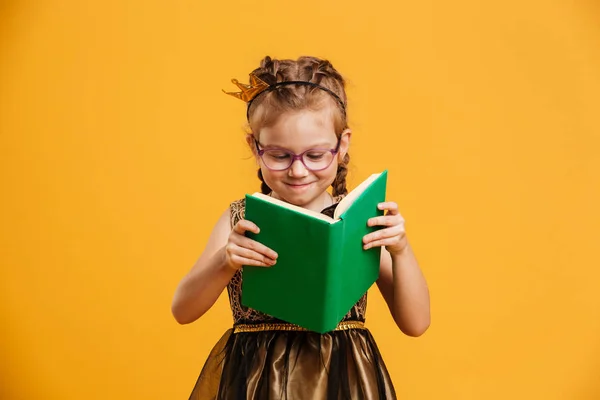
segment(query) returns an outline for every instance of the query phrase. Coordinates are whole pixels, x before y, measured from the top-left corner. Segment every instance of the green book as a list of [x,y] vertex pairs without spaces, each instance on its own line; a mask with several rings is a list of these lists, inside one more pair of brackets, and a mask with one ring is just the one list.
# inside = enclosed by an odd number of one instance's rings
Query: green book
[[298,207],[259,193],[246,196],[245,218],[255,223],[260,229],[259,235],[247,232],[247,236],[278,252],[277,263],[271,267],[243,266],[242,304],[287,322],[295,324],[316,332],[323,333],[333,330],[353,306],[367,291],[379,277],[381,247],[364,250],[362,238],[380,227],[367,227],[367,219],[384,214],[376,205],[385,200],[387,177],[387,171],[369,177],[339,202],[333,218],[320,213]]

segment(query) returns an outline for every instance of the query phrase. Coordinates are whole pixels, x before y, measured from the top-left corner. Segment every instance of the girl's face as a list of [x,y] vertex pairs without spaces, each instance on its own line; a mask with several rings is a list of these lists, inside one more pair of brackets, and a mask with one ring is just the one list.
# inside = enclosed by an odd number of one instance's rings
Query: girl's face
[[[314,171],[309,169],[298,159],[294,160],[291,166],[285,170],[275,171],[268,168],[258,155],[254,141],[254,137],[250,136],[248,140],[254,151],[262,171],[263,177],[268,186],[273,190],[273,196],[292,204],[316,211],[321,211],[324,207],[329,205],[329,195],[326,191],[333,182],[336,176],[338,164],[348,151],[350,131],[346,130],[342,133],[339,144],[339,150],[328,167],[322,170]],[[282,149],[299,155],[311,149],[335,149],[338,143],[338,138],[335,132],[332,112],[329,107],[324,107],[316,111],[312,110],[303,110],[285,113],[280,116],[272,126],[261,128],[258,132],[257,138],[259,150],[273,149]],[[314,154],[309,152],[305,155],[305,161]]]

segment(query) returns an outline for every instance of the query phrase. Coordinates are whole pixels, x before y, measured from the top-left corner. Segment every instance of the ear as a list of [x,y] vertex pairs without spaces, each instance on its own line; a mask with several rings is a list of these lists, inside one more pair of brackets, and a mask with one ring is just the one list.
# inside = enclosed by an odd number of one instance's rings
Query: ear
[[348,152],[349,151],[350,141],[352,133],[350,129],[347,129],[342,132],[340,142],[340,146],[338,154],[338,162],[342,162],[344,158]]

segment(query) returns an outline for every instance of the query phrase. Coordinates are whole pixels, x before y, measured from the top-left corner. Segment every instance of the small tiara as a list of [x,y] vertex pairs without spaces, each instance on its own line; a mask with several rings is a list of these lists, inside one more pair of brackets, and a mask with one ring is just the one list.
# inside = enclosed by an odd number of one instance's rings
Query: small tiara
[[232,82],[242,91],[238,92],[226,92],[224,89],[223,92],[239,99],[247,103],[247,119],[249,119],[249,110],[252,103],[259,95],[272,91],[281,86],[296,85],[302,85],[316,87],[328,93],[337,100],[345,116],[346,109],[346,105],[338,95],[331,90],[315,83],[306,81],[286,81],[280,82],[270,85],[260,79],[255,74],[250,74],[250,84],[242,84],[236,79],[232,79]]

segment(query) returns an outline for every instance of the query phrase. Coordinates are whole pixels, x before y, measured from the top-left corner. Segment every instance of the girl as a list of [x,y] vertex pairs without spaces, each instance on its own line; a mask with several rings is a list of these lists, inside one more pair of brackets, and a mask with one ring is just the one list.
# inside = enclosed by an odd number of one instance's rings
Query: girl
[[[358,301],[335,330],[325,334],[311,332],[241,305],[242,265],[270,267],[277,263],[277,251],[245,237],[245,231],[258,233],[260,228],[244,218],[244,199],[232,203],[219,219],[200,258],[178,286],[172,304],[173,315],[180,324],[196,321],[212,306],[226,286],[235,322],[213,349],[191,394],[191,399],[395,399],[395,392],[389,375],[372,334],[364,327],[367,293]],[[347,124],[345,81],[328,61],[312,57],[302,57],[297,60],[277,60],[266,57],[250,75],[250,85],[244,85],[232,80],[243,91],[230,94],[246,102],[250,132],[246,139],[260,166],[258,176],[262,182],[262,192],[292,204],[332,216],[337,204],[347,192],[346,180],[351,132]],[[364,249],[382,246],[380,274],[377,284],[398,327],[406,335],[419,336],[425,332],[430,322],[428,289],[405,233],[403,219],[395,202],[384,202],[378,206],[386,215],[370,219],[367,225],[384,227],[363,237]]]

